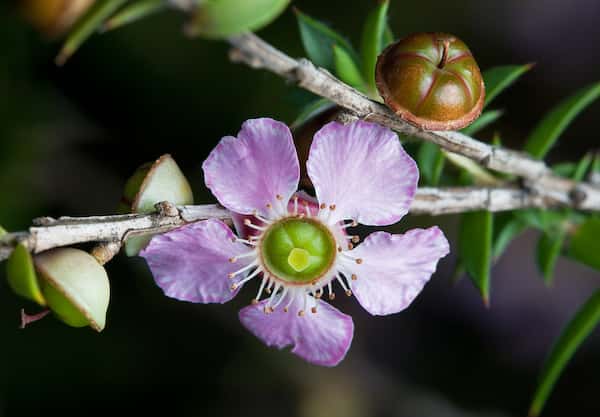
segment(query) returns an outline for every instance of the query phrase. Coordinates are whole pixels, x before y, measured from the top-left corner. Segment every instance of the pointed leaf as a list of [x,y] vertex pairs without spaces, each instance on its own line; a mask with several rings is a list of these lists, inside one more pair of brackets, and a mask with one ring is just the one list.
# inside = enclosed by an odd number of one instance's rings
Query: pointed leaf
[[437,145],[429,142],[423,142],[420,147],[417,156],[418,165],[420,173],[426,185],[436,186],[439,182],[440,177],[444,166],[445,158],[443,153]]
[[475,285],[479,290],[486,305],[489,305],[490,287],[490,274],[492,255],[493,221],[492,213],[488,211],[479,211],[475,212],[462,214],[459,232],[459,252],[460,258]]
[[504,90],[510,86],[515,82],[526,72],[532,68],[534,64],[501,66],[494,67],[484,71],[483,75],[486,91],[486,95],[484,107],[488,105],[492,100]]
[[375,69],[377,58],[381,50],[386,29],[387,12],[389,4],[389,0],[383,0],[378,3],[375,9],[369,13],[365,22],[363,29],[361,44],[361,54],[363,74],[370,91],[376,91],[375,82]]
[[338,45],[344,48],[354,58],[356,55],[352,47],[348,41],[328,26],[309,16],[295,9],[298,24],[303,45],[309,59],[317,65],[333,71],[334,69],[333,45]]
[[344,49],[343,47],[336,44],[337,45],[333,45],[334,65],[336,75],[344,82],[362,92],[365,92],[365,82],[359,69],[352,57],[350,52]]
[[495,260],[499,259],[510,243],[513,240],[527,228],[526,224],[519,219],[514,217],[512,213],[509,212],[505,213],[500,213],[495,215],[494,220],[494,234],[492,252],[492,259]]
[[536,263],[547,285],[551,285],[553,280],[553,276],[556,263],[561,252],[565,237],[565,232],[560,232],[555,235],[552,235],[548,233],[543,233],[539,238],[536,249]]
[[305,105],[301,110],[299,114],[289,127],[294,130],[301,126],[305,122],[320,113],[334,106],[332,102],[327,99],[322,98],[311,102]]
[[57,65],[63,65],[77,50],[92,34],[100,28],[104,21],[120,8],[127,0],[97,0],[94,4],[75,24],[64,43],[62,48],[55,60]]
[[571,238],[568,251],[569,256],[597,270],[600,270],[600,241],[598,238],[600,235],[600,218],[596,217],[590,217],[578,227],[576,231]]
[[128,5],[112,17],[104,24],[103,29],[105,31],[109,31],[132,23],[147,17],[164,9],[168,6],[168,3],[163,0],[140,0]]
[[503,114],[503,110],[491,110],[483,112],[479,118],[475,120],[472,124],[462,130],[462,133],[471,136],[482,130],[486,127],[494,122],[500,118]]
[[600,96],[600,83],[596,83],[578,91],[578,92],[564,100],[549,113],[537,126],[528,138],[525,144],[524,150],[534,157],[539,159],[543,158],[556,142],[560,136],[577,115]]
[[538,416],[541,412],[552,390],[555,383],[565,367],[581,344],[596,326],[600,320],[600,290],[596,290],[588,300],[577,312],[562,332],[552,349],[542,368],[537,388],[530,407],[529,416],[534,417]]
[[386,27],[382,38],[382,42],[380,46],[380,52],[384,49],[389,45],[394,42],[395,38],[395,37],[391,28],[387,22]]

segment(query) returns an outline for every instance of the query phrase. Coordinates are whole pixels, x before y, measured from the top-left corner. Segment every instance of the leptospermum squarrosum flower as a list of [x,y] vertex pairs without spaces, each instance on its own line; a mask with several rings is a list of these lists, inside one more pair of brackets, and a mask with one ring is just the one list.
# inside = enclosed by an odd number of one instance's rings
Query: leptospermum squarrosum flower
[[339,285],[347,295],[354,294],[361,305],[372,315],[387,315],[402,311],[410,304],[434,272],[439,259],[449,252],[448,242],[438,227],[411,230],[404,234],[372,233],[356,248],[357,237],[346,234],[347,227],[360,224],[381,226],[396,223],[407,213],[417,187],[418,171],[415,163],[403,149],[395,133],[379,125],[360,121],[345,125],[334,122],[327,124],[315,134],[307,164],[307,171],[315,187],[317,202],[297,191],[299,179],[299,163],[291,133],[286,125],[270,118],[246,120],[237,137],[224,137],[203,164],[206,184],[221,204],[234,213],[234,217],[246,216],[242,226],[254,231],[253,235],[237,237],[225,223],[215,220],[197,222],[155,237],[141,254],[147,261],[157,283],[168,296],[181,300],[200,303],[224,303],[233,298],[242,286],[252,280],[260,282],[256,298],[238,313],[242,324],[267,345],[281,348],[292,346],[293,353],[312,363],[325,366],[334,366],[343,359],[351,344],[354,328],[352,319],[323,300],[323,296],[334,299],[334,285]]

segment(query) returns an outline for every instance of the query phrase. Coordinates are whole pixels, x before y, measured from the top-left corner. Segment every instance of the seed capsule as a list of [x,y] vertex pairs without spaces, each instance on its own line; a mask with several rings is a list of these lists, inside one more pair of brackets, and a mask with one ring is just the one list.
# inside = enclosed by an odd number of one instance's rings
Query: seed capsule
[[104,269],[93,256],[82,250],[71,248],[58,248],[35,255],[34,260],[42,293],[49,308],[63,321],[67,324],[74,327],[82,327],[88,325],[97,331],[102,331],[105,326],[106,314],[109,302],[110,294],[108,277]]
[[[149,213],[155,211],[155,204],[162,201],[167,201],[175,205],[193,204],[193,195],[189,183],[174,160],[170,155],[165,154],[153,163],[147,163],[139,167],[126,183],[119,210],[123,213]],[[153,235],[130,237],[125,243],[125,251],[128,256],[136,256],[147,244]]]
[[455,36],[442,33],[417,33],[409,36],[387,47],[378,58],[375,74],[377,89],[387,105],[399,116],[417,127],[428,130],[451,130],[460,129],[472,123],[480,114],[484,103],[485,91],[483,79],[479,67],[467,46]]

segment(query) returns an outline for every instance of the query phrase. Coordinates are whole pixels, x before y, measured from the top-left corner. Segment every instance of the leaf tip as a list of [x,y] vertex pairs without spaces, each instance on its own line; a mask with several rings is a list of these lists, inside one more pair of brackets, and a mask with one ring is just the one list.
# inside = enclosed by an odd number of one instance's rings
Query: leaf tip
[[54,61],[55,63],[58,67],[62,67],[66,62],[73,54],[74,50],[70,48],[65,48],[61,49],[57,56],[56,56]]

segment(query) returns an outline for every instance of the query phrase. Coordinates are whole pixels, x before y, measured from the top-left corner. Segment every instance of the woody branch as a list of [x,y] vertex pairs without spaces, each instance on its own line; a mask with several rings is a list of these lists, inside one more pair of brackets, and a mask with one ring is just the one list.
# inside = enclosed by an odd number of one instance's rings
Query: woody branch
[[553,174],[544,162],[533,159],[522,153],[507,149],[486,144],[459,132],[449,131],[426,131],[412,125],[400,118],[384,105],[371,99],[339,80],[325,69],[317,67],[307,59],[294,59],[270,45],[252,33],[230,38],[229,42],[233,47],[230,53],[231,61],[244,63],[253,68],[271,71],[315,94],[328,99],[363,119],[384,125],[402,134],[434,143],[449,152],[466,157],[489,169],[523,178],[522,187],[546,199],[582,210],[600,211],[600,188],[588,183],[571,181]]
[[[94,249],[94,255],[103,263],[109,260],[118,250],[120,246],[126,239],[140,234],[165,232],[188,223],[214,218],[230,222],[231,216],[229,211],[217,205],[195,205],[175,207],[166,202],[157,204],[157,212],[149,214],[136,214],[81,217],[41,218],[34,221],[35,225],[27,231],[6,234],[0,238],[0,260],[6,259],[18,243],[22,244],[33,253],[38,253],[52,248],[88,242],[104,242],[105,244]],[[489,188],[477,187],[433,188],[425,187],[418,189],[410,209],[411,214],[442,215],[477,210],[502,211],[523,208],[548,208],[563,206],[561,202],[541,195],[517,188]]]

